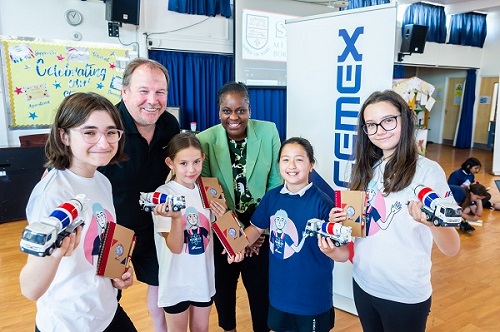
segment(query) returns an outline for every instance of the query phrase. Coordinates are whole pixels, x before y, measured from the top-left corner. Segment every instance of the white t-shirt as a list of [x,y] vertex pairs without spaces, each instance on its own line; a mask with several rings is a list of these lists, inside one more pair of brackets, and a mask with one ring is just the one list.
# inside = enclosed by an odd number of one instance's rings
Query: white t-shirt
[[382,195],[383,187],[382,176],[387,162],[383,162],[374,168],[374,176],[367,189],[370,205],[367,210],[367,225],[370,234],[365,238],[359,238],[355,240],[353,267],[353,278],[365,292],[380,298],[410,304],[419,303],[428,299],[432,295],[431,276],[431,253],[433,242],[432,234],[429,228],[413,219],[408,211],[407,202],[418,200],[413,191],[416,185],[422,184],[433,189],[441,198],[450,195],[450,190],[447,184],[445,173],[437,163],[426,158],[419,156],[415,175],[411,185],[403,190],[386,196]]
[[[158,307],[165,307],[172,306],[184,301],[209,302],[215,293],[214,259],[213,250],[213,240],[211,228],[211,211],[203,207],[201,198],[197,184],[194,189],[189,189],[173,180],[159,187],[157,191],[172,195],[184,195],[186,202],[186,209],[182,209],[182,219],[184,227],[185,242],[181,254],[175,254],[170,251],[166,244],[165,238],[159,233],[164,232],[169,232],[171,227],[171,218],[154,215],[155,223],[155,238],[159,267],[159,284]],[[188,224],[187,219],[193,221]],[[189,227],[190,223],[196,226]]]
[[92,178],[86,178],[79,176],[68,170],[61,171],[53,169],[36,185],[31,194],[26,210],[28,222],[32,223],[49,216],[52,211],[62,203],[69,200],[79,194],[85,194],[89,200],[83,212],[84,225],[80,243],[71,256],[62,258],[53,281],[45,293],[37,300],[36,326],[42,331],[53,331],[62,332],[85,331],[92,332],[104,330],[111,322],[117,309],[117,290],[113,287],[110,279],[96,275],[98,247],[100,243],[98,236],[103,230],[106,221],[116,222],[110,181],[97,171]]

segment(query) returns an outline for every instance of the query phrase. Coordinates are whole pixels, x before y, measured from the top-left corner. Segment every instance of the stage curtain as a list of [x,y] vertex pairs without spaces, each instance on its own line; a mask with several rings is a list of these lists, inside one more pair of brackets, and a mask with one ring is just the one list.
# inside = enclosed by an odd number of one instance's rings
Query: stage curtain
[[149,58],[157,61],[164,65],[168,70],[170,75],[170,84],[168,92],[167,106],[180,106],[181,128],[187,129],[191,121],[197,122],[197,130],[203,130],[215,124],[219,123],[217,100],[217,92],[224,83],[231,81],[234,76],[232,71],[233,65],[233,59],[232,55],[227,55],[183,52],[179,52],[160,50],[149,50]]
[[[220,123],[217,96],[218,90],[226,83],[234,80],[233,65],[233,57],[228,55],[180,52],[161,50],[149,50],[149,58],[158,61],[168,69],[170,76],[170,82],[167,102],[167,106],[176,106],[180,107],[181,128],[188,129],[191,121],[197,122],[197,130],[200,131]],[[272,121],[277,125],[278,131],[282,140],[286,139],[286,88],[258,88],[249,87],[251,111],[253,119]]]
[[251,109],[252,113],[252,118],[274,122],[277,127],[281,141],[286,140],[286,105],[287,101],[286,90],[285,88],[249,88]]

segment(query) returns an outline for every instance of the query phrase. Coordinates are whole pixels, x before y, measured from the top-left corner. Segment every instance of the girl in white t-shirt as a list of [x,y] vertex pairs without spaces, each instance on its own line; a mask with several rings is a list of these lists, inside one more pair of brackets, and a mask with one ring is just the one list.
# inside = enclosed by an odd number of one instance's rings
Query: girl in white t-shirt
[[[433,243],[446,255],[453,256],[459,251],[460,245],[458,233],[454,227],[437,227],[427,220],[421,209],[422,205],[415,196],[414,189],[419,185],[430,187],[441,197],[451,195],[444,171],[437,163],[419,155],[414,135],[416,115],[408,106],[404,99],[393,91],[387,90],[371,94],[362,106],[359,114],[355,160],[350,179],[350,190],[365,190],[368,195],[368,205],[366,218],[367,238],[355,238],[353,264],[353,295],[361,323],[364,331],[395,331],[416,332],[425,331],[427,318],[431,307],[431,254]],[[330,214],[330,221],[343,221],[345,217],[340,208],[333,208]]]
[[175,213],[169,203],[160,204],[155,207],[155,240],[159,265],[159,288],[158,305],[165,310],[168,329],[174,331],[187,331],[189,326],[190,331],[197,332],[208,331],[210,313],[215,291],[214,271],[213,238],[211,228],[212,217],[211,210],[218,217],[224,214],[225,208],[216,202],[211,202],[211,209],[204,209],[196,180],[200,176],[205,155],[198,139],[192,133],[180,133],[171,140],[167,147],[167,157],[165,161],[171,171],[172,178],[165,184],[159,187],[157,191],[165,194],[185,197],[186,208]]
[[116,222],[111,185],[108,179],[97,171],[97,167],[120,161],[125,159],[123,147],[123,126],[117,109],[104,97],[94,93],[74,93],[64,99],[57,111],[45,149],[47,160],[46,166],[52,168],[35,187],[31,195],[26,209],[28,223],[33,224],[47,218],[61,203],[66,202],[78,195],[83,194],[87,202],[77,217],[83,219],[85,225],[79,227],[62,241],[62,245],[43,257],[29,254],[26,263],[20,274],[21,291],[28,299],[37,301],[36,327],[34,331],[89,331],[136,331],[135,327],[117,301],[117,289],[126,289],[133,283],[133,271],[130,269],[119,278],[111,279],[96,275],[97,263],[94,252],[99,249],[103,225],[109,222]]

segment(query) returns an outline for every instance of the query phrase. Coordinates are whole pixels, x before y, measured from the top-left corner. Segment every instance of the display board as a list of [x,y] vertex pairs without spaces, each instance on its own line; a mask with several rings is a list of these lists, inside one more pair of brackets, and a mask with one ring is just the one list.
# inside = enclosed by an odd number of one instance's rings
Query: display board
[[[393,3],[291,20],[287,21],[288,60],[287,115],[287,137],[301,136],[309,140],[315,149],[316,163],[315,170],[319,175],[331,188],[338,189],[347,186],[349,179],[356,139],[357,127],[357,118],[362,103],[375,90],[391,89],[395,49],[396,23],[396,8]],[[334,303],[336,307],[356,314],[352,293],[352,265],[349,261],[345,263],[335,263]]]
[[286,20],[294,18],[338,11],[338,8],[333,8],[317,3],[283,0],[236,0],[234,4],[234,48],[235,80],[250,86],[285,87],[287,83],[286,63],[287,59],[287,45]]
[[4,64],[4,84],[10,110],[11,120],[9,127],[14,128],[25,128],[49,126],[52,122],[55,111],[63,98],[75,92],[96,92],[106,97],[115,104],[121,99],[121,83],[123,70],[129,60],[128,53],[131,49],[116,45],[88,45],[83,43],[60,41],[47,41],[16,39],[0,37],[2,57]]

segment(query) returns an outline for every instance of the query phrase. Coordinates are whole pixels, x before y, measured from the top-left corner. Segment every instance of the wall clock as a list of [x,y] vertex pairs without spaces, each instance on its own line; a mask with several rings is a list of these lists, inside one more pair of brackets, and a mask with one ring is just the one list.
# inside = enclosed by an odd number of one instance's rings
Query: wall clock
[[79,11],[72,9],[65,11],[65,16],[66,20],[70,25],[75,26],[80,25],[83,19],[83,18],[82,14]]

